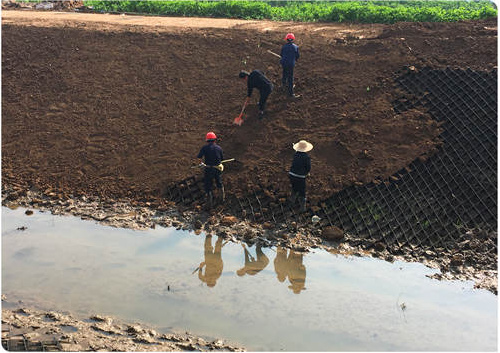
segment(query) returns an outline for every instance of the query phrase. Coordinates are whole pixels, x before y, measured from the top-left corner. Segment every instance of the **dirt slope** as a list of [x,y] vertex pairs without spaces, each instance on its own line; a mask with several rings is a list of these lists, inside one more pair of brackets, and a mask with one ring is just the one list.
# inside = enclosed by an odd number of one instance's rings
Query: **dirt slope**
[[[256,183],[288,191],[287,171],[293,155],[292,143],[304,138],[314,144],[309,192],[311,201],[323,198],[354,182],[367,182],[376,177],[387,177],[420,156],[432,153],[439,140],[440,127],[423,112],[412,111],[397,116],[390,105],[398,94],[392,80],[408,67],[449,67],[489,70],[497,65],[497,20],[456,23],[401,23],[393,25],[303,24],[232,20],[186,19],[4,10],[2,16],[2,182],[24,188],[55,189],[67,194],[143,198],[158,197],[166,185],[197,173],[191,166],[207,131],[214,130],[218,135],[226,157],[239,160],[223,174],[229,193],[247,192]],[[255,118],[257,93],[247,111],[246,122],[240,127],[231,124],[240,111],[246,92],[245,85],[236,77],[240,70],[262,69],[278,87],[281,73],[278,60],[266,51],[279,52],[283,37],[289,30],[295,33],[301,54],[296,70],[296,91],[302,98],[291,102],[277,88],[270,97],[267,116],[261,122]]]

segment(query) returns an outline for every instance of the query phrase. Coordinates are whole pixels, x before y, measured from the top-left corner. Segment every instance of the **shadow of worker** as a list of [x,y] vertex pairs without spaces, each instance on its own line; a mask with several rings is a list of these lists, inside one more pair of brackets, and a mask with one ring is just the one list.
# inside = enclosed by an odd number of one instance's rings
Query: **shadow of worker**
[[[222,243],[222,238],[218,237],[215,244],[215,249],[212,245],[212,235],[207,235],[205,239],[204,248],[204,257],[205,261],[200,263],[198,269],[198,278],[203,282],[209,287],[214,287],[217,281],[221,275],[223,270],[223,263],[221,253],[222,248],[225,244]],[[203,274],[203,267],[205,267],[205,271]]]
[[261,271],[268,265],[269,261],[268,257],[262,252],[261,245],[256,245],[256,259],[252,256],[244,244],[241,245],[244,249],[245,261],[245,265],[240,269],[236,272],[238,276],[243,276],[246,274],[250,275],[254,275]]
[[287,277],[291,285],[287,286],[296,294],[299,294],[301,291],[306,289],[305,287],[306,269],[303,263],[303,255],[302,253],[291,250],[287,256],[287,248],[278,247],[276,251],[276,257],[274,261],[274,266],[277,277],[280,282],[284,282]]

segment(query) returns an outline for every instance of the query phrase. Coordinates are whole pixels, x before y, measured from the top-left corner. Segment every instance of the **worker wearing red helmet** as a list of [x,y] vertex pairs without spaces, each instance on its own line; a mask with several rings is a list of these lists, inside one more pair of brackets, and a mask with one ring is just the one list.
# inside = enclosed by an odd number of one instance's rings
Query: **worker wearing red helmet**
[[292,98],[299,97],[294,94],[293,86],[294,76],[294,67],[296,62],[299,58],[299,51],[298,46],[294,43],[295,37],[293,33],[289,33],[285,36],[286,44],[282,45],[280,63],[283,69],[282,80],[282,85],[288,89],[288,95]]
[[204,159],[205,168],[204,173],[204,187],[210,207],[213,202],[213,180],[215,179],[216,186],[220,191],[222,200],[224,200],[224,189],[221,178],[222,168],[220,168],[223,157],[223,149],[216,143],[217,135],[213,132],[208,132],[206,135],[206,145],[202,147],[197,157],[200,159],[200,165],[202,162],[203,157]]

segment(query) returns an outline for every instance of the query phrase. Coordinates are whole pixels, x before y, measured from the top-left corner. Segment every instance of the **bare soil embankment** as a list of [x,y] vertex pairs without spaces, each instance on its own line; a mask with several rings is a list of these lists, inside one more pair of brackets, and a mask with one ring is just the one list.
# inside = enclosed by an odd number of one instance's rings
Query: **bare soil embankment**
[[[60,13],[3,11],[2,31],[2,174],[5,184],[13,182],[26,188],[55,189],[67,194],[109,197],[158,198],[163,186],[197,173],[190,168],[207,131],[216,131],[227,158],[235,157],[244,166],[236,171],[227,170],[224,176],[230,193],[244,193],[256,183],[274,184],[284,191],[288,190],[287,170],[293,154],[291,143],[305,138],[314,144],[309,193],[312,203],[354,182],[367,182],[378,176],[387,177],[420,156],[431,153],[438,142],[439,127],[424,111],[395,115],[390,104],[395,95],[393,79],[405,66],[464,67],[487,70],[496,64],[496,32],[485,28],[496,26],[494,21],[458,23],[404,23],[391,26],[377,25],[300,24],[206,19],[202,20]],[[236,74],[242,69],[262,69],[278,85],[281,73],[279,63],[267,50],[279,51],[284,33],[294,30],[302,56],[296,67],[296,90],[303,98],[292,102],[277,90],[269,97],[269,113],[261,123],[255,119],[255,106],[248,108],[247,121],[240,128],[232,124],[242,105],[246,91]]]

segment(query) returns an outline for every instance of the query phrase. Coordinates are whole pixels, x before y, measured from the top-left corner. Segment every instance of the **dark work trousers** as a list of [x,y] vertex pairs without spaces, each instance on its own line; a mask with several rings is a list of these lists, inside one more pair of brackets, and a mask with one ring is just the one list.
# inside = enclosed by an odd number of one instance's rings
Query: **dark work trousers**
[[292,193],[297,193],[301,198],[305,198],[306,196],[306,179],[304,178],[300,178],[289,175],[289,178],[291,183],[292,189]]
[[222,188],[221,172],[217,169],[213,167],[207,167],[205,168],[204,179],[204,185],[205,191],[208,195],[212,190],[213,186],[213,180],[215,179],[216,184],[217,188]]
[[260,111],[264,111],[267,99],[273,89],[273,85],[271,84],[270,88],[269,86],[264,89],[260,90],[260,97],[258,105],[259,105],[259,109]]
[[292,65],[291,67],[283,66],[282,82],[283,86],[287,86],[288,90],[288,93],[291,97],[294,93],[293,90],[294,72],[294,68]]

